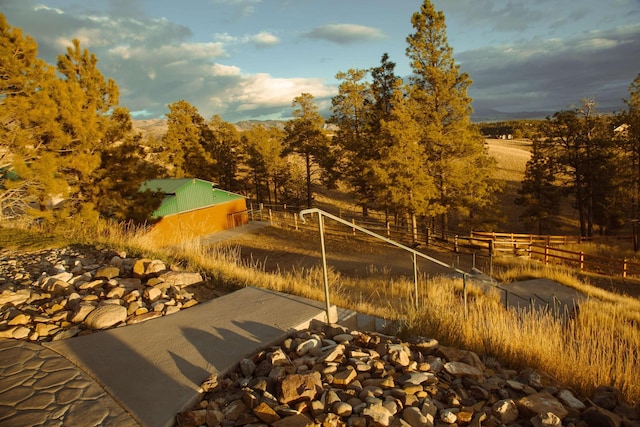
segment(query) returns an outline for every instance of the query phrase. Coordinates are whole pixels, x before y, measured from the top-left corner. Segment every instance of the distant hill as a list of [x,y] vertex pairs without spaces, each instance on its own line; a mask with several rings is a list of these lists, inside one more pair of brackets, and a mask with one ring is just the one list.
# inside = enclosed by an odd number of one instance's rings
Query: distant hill
[[[470,119],[475,123],[531,119],[543,119],[553,115],[553,112],[547,111],[535,111],[510,113],[480,106],[474,106],[474,112]],[[141,133],[145,139],[149,136],[155,139],[160,139],[167,131],[167,119],[148,119],[146,120],[133,120],[133,126],[136,131]],[[266,128],[274,128],[284,129],[287,120],[245,120],[234,123],[234,125],[238,131],[246,131],[256,126],[260,125]],[[329,131],[336,131],[335,125],[327,124],[324,128]]]
[[167,130],[167,119],[149,119],[147,120],[132,120],[133,127],[135,131],[142,134],[143,139],[147,139],[149,136],[153,139],[161,139]]
[[266,128],[274,128],[284,129],[286,121],[282,120],[245,120],[243,121],[239,121],[234,124],[238,130],[243,131],[248,130],[256,126],[260,125]]
[[[145,139],[149,136],[155,139],[160,139],[167,131],[167,119],[147,119],[145,120],[132,120],[134,130],[142,134],[143,138]],[[247,120],[234,123],[234,125],[238,131],[245,131],[259,125],[269,128],[275,127],[280,129],[284,129],[286,121],[282,120]]]
[[476,105],[473,105],[474,113],[470,116],[473,123],[517,120],[524,120],[528,119],[533,120],[545,119],[547,117],[552,116],[554,112],[548,111],[532,111],[514,112],[512,113],[499,111],[494,109]]

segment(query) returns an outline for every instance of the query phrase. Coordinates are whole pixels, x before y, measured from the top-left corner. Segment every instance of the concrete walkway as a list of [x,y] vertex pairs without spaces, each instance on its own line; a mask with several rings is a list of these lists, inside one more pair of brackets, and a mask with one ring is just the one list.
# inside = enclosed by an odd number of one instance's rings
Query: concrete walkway
[[534,279],[504,284],[495,283],[487,276],[480,274],[471,274],[469,278],[486,293],[494,291],[499,293],[502,304],[506,307],[517,309],[523,309],[548,310],[555,315],[560,316],[573,313],[587,297],[583,292],[548,279]]
[[[172,426],[177,413],[188,408],[200,398],[200,385],[209,375],[216,373],[223,375],[244,357],[281,340],[293,330],[307,328],[312,320],[326,320],[324,303],[262,289],[249,287],[174,314],[139,324],[98,332],[85,336],[47,343],[42,346],[26,342],[7,340],[0,340],[0,426],[48,425]],[[330,321],[336,321],[337,315],[334,309]]]

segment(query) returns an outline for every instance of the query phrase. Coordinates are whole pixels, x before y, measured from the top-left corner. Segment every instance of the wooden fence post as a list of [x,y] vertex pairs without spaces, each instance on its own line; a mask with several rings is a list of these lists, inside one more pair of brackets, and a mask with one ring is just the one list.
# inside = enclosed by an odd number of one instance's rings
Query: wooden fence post
[[298,231],[299,231],[298,224],[297,216],[298,217],[295,213],[294,214],[293,212],[294,222],[295,230]]
[[386,222],[386,233],[387,237],[390,237],[390,224],[388,220]]
[[[355,227],[353,228],[352,229],[352,235],[354,236],[356,235],[356,231]],[[355,218],[352,218],[352,221],[351,221],[354,226],[355,226]]]
[[623,263],[623,275],[622,273],[623,278],[626,278],[627,276],[628,266],[628,262],[627,258],[624,258]]
[[273,222],[272,213],[271,209],[268,210],[269,220],[270,226],[273,226]]
[[581,251],[580,254],[580,270],[583,271],[584,271],[584,263],[585,259],[584,256],[584,252]]
[[548,264],[549,246],[547,245],[545,245],[544,250],[544,264],[546,265]]

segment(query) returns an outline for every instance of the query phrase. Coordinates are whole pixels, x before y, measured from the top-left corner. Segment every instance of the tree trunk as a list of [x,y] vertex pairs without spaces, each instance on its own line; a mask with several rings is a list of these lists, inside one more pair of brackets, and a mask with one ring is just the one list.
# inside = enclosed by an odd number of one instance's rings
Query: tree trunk
[[414,244],[417,243],[418,239],[418,233],[417,220],[415,212],[412,212],[411,215],[412,236],[412,241]]
[[305,157],[306,165],[306,169],[307,191],[307,208],[311,208],[312,206],[312,201],[311,178],[311,161],[310,154],[306,153]]
[[585,210],[584,205],[585,203],[583,197],[582,181],[578,173],[575,174],[577,175],[576,182],[576,199],[577,207],[579,215],[580,226],[581,236],[586,237],[587,236],[586,231],[586,225]]

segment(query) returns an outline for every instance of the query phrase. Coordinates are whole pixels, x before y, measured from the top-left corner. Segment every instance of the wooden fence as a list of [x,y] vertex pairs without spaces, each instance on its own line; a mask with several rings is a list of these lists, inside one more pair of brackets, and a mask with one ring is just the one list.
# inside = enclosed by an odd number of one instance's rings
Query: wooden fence
[[[366,228],[376,233],[409,245],[439,248],[456,253],[490,257],[497,255],[525,256],[542,261],[546,264],[553,263],[562,263],[586,272],[626,277],[631,276],[640,276],[640,264],[626,259],[617,259],[595,256],[580,252],[561,249],[557,246],[593,241],[598,242],[613,241],[633,243],[633,236],[596,236],[589,238],[564,235],[543,235],[508,233],[482,232],[474,231],[468,236],[421,227],[417,231],[417,239],[414,243],[414,235],[408,225],[400,225],[373,218],[357,219],[352,216],[349,220],[352,224]],[[261,205],[262,209],[249,209],[249,216],[254,220],[268,221],[271,225],[286,229],[316,231],[318,226],[316,217],[311,218],[304,223],[299,218],[298,213],[301,208],[284,205]],[[356,235],[356,229],[332,221],[324,225],[326,232],[344,235]],[[344,220],[344,212],[337,212]]]
[[[373,217],[364,219],[346,216],[344,211],[330,212],[343,219],[350,221],[353,225],[361,226],[386,237],[409,245],[429,247],[436,247],[455,252],[464,252],[471,253],[471,239],[467,236],[460,236],[454,233],[422,226],[418,226],[415,236],[409,224],[396,224],[390,221]],[[287,229],[317,229],[315,219],[306,225],[302,224],[298,217],[299,208],[285,205],[268,205],[262,204],[260,209],[253,209],[249,210],[252,220],[269,221],[271,225]],[[340,224],[330,223],[325,226],[328,232],[357,234],[355,228],[350,228]],[[474,252],[482,248],[473,247]],[[483,248],[490,246],[486,241]]]
[[625,278],[629,276],[640,276],[640,263],[631,261],[627,259],[617,259],[587,254],[581,251],[570,251],[547,245],[531,245],[529,249],[529,256],[533,259],[541,260],[546,266],[550,263],[563,264],[567,264],[581,271],[614,276],[621,276]]
[[629,235],[613,236],[594,236],[590,237],[559,235],[541,235],[509,233],[483,232],[472,231],[469,239],[474,245],[486,247],[493,253],[500,254],[527,255],[529,250],[532,245],[558,246],[588,242],[604,243],[607,242],[633,242],[633,236]]

